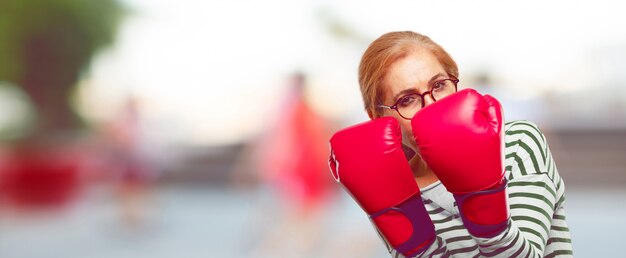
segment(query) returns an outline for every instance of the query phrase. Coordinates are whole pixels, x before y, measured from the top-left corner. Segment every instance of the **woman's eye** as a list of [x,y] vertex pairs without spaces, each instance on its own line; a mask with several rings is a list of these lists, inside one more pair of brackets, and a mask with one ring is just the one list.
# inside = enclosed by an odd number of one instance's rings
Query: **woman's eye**
[[415,103],[416,99],[416,97],[412,96],[408,96],[401,98],[399,102],[398,103],[399,106],[404,107],[409,106],[414,103]]
[[445,81],[438,81],[434,83],[432,90],[441,90],[441,89],[445,88],[446,84]]

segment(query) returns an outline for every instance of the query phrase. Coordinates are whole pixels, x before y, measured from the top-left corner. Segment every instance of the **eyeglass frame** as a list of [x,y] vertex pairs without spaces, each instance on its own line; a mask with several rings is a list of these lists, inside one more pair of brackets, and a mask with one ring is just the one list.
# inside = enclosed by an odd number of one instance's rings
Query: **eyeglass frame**
[[429,94],[431,98],[435,102],[437,101],[432,94],[433,89],[432,89],[435,84],[442,81],[450,80],[454,84],[455,90],[455,94],[458,90],[458,86],[459,79],[453,76],[448,75],[450,78],[443,79],[434,81],[431,83],[429,85],[430,90],[426,91],[422,93],[421,94],[416,92],[404,95],[397,99],[393,106],[389,106],[380,104],[376,107],[382,108],[391,109],[396,111],[400,117],[407,120],[411,120],[411,118],[407,118],[402,115],[398,109],[398,102],[405,97],[409,95],[416,95],[420,96],[421,100],[421,104],[420,111],[423,107],[424,109],[425,101],[425,95]]

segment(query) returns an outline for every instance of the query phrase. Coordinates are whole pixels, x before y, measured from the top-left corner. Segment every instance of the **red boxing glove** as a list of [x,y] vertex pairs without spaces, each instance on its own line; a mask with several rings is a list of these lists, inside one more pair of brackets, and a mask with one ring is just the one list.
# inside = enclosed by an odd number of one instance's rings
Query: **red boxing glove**
[[488,237],[499,233],[506,228],[509,216],[509,210],[507,202],[506,183],[504,176],[504,159],[503,112],[500,103],[494,98],[488,95],[483,96],[472,89],[465,89],[440,100],[418,111],[411,121],[413,134],[422,157],[444,185],[454,196],[461,213],[462,218],[469,232],[477,236]]
[[330,168],[334,177],[354,199],[369,216],[381,233],[397,251],[407,256],[416,254],[429,245],[435,238],[434,226],[425,208],[421,198],[421,194],[402,149],[402,138],[400,129],[397,119],[390,117],[383,117],[347,128],[338,132],[330,139],[331,155],[329,162]]

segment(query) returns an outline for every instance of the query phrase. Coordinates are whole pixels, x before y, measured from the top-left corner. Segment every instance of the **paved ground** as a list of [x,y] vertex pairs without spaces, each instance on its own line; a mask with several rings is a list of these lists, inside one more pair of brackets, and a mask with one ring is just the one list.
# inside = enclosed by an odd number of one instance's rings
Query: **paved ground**
[[[340,200],[330,207],[321,219],[291,223],[291,228],[277,229],[276,218],[280,216],[270,197],[256,192],[235,192],[230,190],[172,187],[157,190],[149,209],[151,213],[144,228],[133,230],[120,225],[116,203],[105,191],[95,192],[88,195],[75,205],[64,211],[22,215],[11,211],[0,213],[0,258],[39,258],[43,257],[84,258],[114,257],[118,258],[215,257],[225,258],[232,257],[386,257],[385,253],[362,213],[348,200]],[[619,257],[623,236],[626,231],[626,190],[593,190],[577,191],[573,189],[568,194],[567,218],[570,225],[577,257]],[[288,248],[280,252],[270,243],[263,247],[258,246],[264,239],[270,242],[275,239]],[[311,246],[303,246],[300,240],[317,233],[324,238],[319,241],[308,241]],[[266,237],[268,232],[278,233],[283,236]]]
[[[23,214],[0,208],[0,258],[106,258],[110,257],[121,258],[217,257],[221,258],[238,257],[388,257],[366,218],[351,200],[341,199],[332,204],[319,216],[312,216],[304,221],[286,218],[269,194],[259,191],[236,191],[217,186],[226,184],[230,169],[241,146],[210,151],[195,149],[193,159],[182,162],[186,167],[175,168],[179,172],[165,174],[161,181],[166,185],[156,189],[147,210],[150,214],[142,227],[132,229],[120,223],[119,206],[109,188],[91,189],[78,202],[64,210]],[[626,131],[547,131],[546,135],[559,170],[567,185],[567,218],[570,225],[576,257],[625,257],[620,250],[626,230]]]

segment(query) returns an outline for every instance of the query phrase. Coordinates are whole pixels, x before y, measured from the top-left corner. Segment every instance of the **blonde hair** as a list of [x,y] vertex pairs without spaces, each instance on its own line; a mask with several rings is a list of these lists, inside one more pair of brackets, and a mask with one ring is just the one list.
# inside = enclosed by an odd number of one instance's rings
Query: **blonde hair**
[[388,32],[372,42],[362,56],[359,68],[358,76],[360,88],[365,108],[370,118],[376,118],[383,115],[377,105],[381,104],[384,97],[383,90],[383,81],[389,67],[396,61],[404,57],[412,51],[422,48],[430,51],[437,59],[447,73],[452,76],[458,78],[458,68],[455,62],[447,52],[443,48],[426,36],[410,31]]

